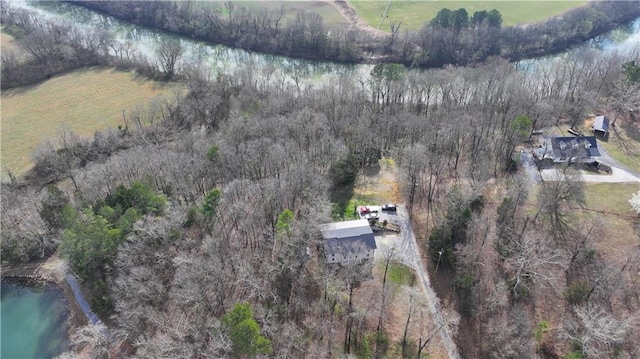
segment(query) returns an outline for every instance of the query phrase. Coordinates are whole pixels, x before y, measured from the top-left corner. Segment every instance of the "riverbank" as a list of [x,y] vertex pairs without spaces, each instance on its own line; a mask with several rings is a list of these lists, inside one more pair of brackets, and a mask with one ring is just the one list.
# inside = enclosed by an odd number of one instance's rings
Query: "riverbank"
[[71,287],[65,279],[66,265],[62,259],[61,260],[56,253],[46,260],[0,269],[0,276],[2,281],[14,282],[31,286],[47,284],[55,285],[62,290],[64,303],[63,303],[67,309],[68,315],[66,322],[67,336],[69,337],[74,330],[88,324],[88,320],[82,309],[76,300],[73,291]]
[[303,16],[299,19],[281,24],[279,19],[267,17],[261,28],[254,26],[253,17],[259,17],[252,9],[245,9],[238,5],[234,6],[234,13],[244,12],[246,16],[241,18],[227,17],[207,13],[191,7],[183,7],[167,2],[161,6],[137,2],[100,3],[81,1],[69,1],[74,6],[79,6],[129,24],[137,25],[217,45],[222,45],[254,52],[310,60],[357,64],[386,63],[400,63],[410,66],[425,68],[441,67],[447,65],[470,65],[480,63],[492,56],[500,56],[515,61],[527,58],[536,58],[556,54],[582,44],[637,19],[640,15],[640,4],[629,2],[594,2],[540,22],[519,26],[502,27],[470,26],[458,29],[428,26],[419,31],[384,36],[376,35],[357,27],[349,29],[328,25],[321,21],[311,22]]

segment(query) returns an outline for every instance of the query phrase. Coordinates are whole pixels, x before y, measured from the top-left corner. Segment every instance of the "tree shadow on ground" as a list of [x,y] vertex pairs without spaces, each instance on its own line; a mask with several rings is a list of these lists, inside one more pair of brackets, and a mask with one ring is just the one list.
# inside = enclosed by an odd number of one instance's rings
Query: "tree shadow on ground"
[[331,215],[333,219],[357,219],[358,215],[356,209],[358,205],[371,204],[366,202],[373,199],[369,196],[356,194],[355,189],[357,183],[361,182],[361,180],[373,177],[379,174],[381,169],[379,164],[372,165],[362,168],[358,176],[353,182],[348,184],[334,185],[331,189],[329,194],[332,205]]
[[[616,126],[620,126],[625,132],[628,137],[634,141],[639,142],[640,142],[640,127],[638,123],[639,121],[634,121],[630,119],[626,119],[628,120],[621,121],[618,125],[617,123]],[[614,131],[616,131],[616,127],[614,127]]]
[[354,191],[355,183],[350,185],[336,186],[330,190],[330,200],[332,204],[332,209],[331,214],[332,218],[337,219],[342,219],[349,218],[347,214],[352,210],[355,214],[355,208],[348,208],[351,201],[354,195]]

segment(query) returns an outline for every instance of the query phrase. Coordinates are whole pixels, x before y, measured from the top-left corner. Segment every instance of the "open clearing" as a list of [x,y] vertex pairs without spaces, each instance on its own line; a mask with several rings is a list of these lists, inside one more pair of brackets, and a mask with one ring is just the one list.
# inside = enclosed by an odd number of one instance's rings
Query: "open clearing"
[[[401,29],[420,29],[424,23],[429,21],[443,8],[454,10],[461,8],[465,8],[471,17],[475,11],[497,9],[502,14],[504,26],[528,23],[543,20],[551,16],[560,14],[570,9],[586,4],[588,1],[577,1],[391,1],[387,12],[387,16],[382,23],[379,30],[389,31],[389,25],[391,21],[402,21]],[[348,1],[356,11],[359,17],[363,18],[370,26],[377,28],[388,2],[384,1],[356,0]]]
[[0,51],[4,52],[5,51],[20,51],[20,47],[19,46],[15,41],[15,40],[11,35],[7,34],[3,31],[0,31]]
[[597,184],[589,184],[585,186],[585,192],[586,208],[598,211],[602,211],[613,214],[625,216],[633,216],[634,214],[628,201],[632,195],[640,190],[640,184],[624,184],[601,183]]
[[634,252],[634,248],[640,243],[639,238],[634,233],[634,223],[638,220],[631,208],[629,201],[632,195],[640,190],[640,185],[636,184],[611,184],[604,183],[600,184],[590,184],[585,186],[586,210],[581,212],[590,223],[598,223],[600,227],[606,228],[606,236],[595,241],[595,245],[598,250],[614,262]]
[[612,128],[609,134],[607,141],[602,141],[598,143],[614,158],[622,164],[635,171],[640,173],[640,137],[639,124],[628,120],[618,121],[617,126]]
[[[2,162],[17,176],[23,175],[32,165],[31,154],[38,145],[46,140],[56,138],[62,126],[66,126],[75,133],[84,137],[91,137],[95,131],[122,125],[122,111],[139,106],[145,107],[153,98],[169,96],[178,85],[155,82],[136,77],[133,73],[100,68],[93,68],[77,71],[56,77],[41,84],[3,91],[1,98],[1,141],[0,150]],[[6,175],[3,168],[3,180]]]

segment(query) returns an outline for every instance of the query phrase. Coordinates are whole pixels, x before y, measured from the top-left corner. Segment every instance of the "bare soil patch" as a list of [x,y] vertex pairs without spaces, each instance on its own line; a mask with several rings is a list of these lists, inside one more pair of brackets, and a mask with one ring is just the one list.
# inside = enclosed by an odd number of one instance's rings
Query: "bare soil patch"
[[328,0],[328,2],[334,6],[345,18],[351,26],[370,34],[376,37],[385,37],[389,36],[389,33],[379,30],[369,25],[368,23],[358,16],[355,10],[349,2],[345,0]]

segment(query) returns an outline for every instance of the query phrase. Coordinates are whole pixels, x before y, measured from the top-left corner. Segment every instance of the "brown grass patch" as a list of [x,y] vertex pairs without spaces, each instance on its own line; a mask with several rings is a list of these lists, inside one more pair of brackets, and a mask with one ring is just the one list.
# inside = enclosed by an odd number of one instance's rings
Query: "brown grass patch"
[[0,29],[0,49],[2,52],[9,51],[21,51],[21,48],[12,36],[6,33]]
[[84,137],[91,137],[95,131],[123,125],[122,112],[139,106],[145,107],[153,98],[168,97],[178,85],[151,81],[139,78],[133,73],[101,68],[91,68],[72,72],[36,85],[3,91],[1,98],[1,122],[2,128],[0,149],[3,163],[16,175],[21,176],[32,166],[31,155],[35,148],[43,141],[57,137],[61,127],[66,126],[75,133]]

